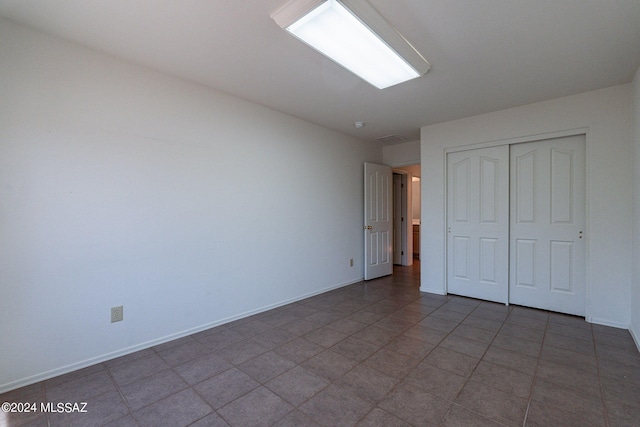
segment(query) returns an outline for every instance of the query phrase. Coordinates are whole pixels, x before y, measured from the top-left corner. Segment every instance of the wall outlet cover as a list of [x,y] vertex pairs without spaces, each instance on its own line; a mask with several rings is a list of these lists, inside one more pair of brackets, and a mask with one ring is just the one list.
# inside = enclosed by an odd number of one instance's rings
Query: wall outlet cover
[[123,306],[118,306],[116,307],[112,307],[111,310],[111,323],[118,322],[123,320]]

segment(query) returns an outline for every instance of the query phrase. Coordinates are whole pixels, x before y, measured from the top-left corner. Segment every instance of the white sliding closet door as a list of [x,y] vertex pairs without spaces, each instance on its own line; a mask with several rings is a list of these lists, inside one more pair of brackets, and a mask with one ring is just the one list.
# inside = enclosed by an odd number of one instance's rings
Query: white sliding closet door
[[509,222],[509,146],[494,147],[451,153],[447,157],[447,264],[448,291],[450,293],[504,303],[508,302]]
[[511,145],[511,160],[510,299],[510,303],[584,316],[585,309],[585,135]]

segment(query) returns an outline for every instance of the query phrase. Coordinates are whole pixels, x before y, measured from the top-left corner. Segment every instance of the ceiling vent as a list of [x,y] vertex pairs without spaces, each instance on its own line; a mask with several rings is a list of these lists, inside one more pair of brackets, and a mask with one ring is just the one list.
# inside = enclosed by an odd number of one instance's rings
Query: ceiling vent
[[396,143],[403,142],[408,140],[408,138],[400,135],[394,134],[385,136],[377,138],[376,137],[376,141],[384,143]]

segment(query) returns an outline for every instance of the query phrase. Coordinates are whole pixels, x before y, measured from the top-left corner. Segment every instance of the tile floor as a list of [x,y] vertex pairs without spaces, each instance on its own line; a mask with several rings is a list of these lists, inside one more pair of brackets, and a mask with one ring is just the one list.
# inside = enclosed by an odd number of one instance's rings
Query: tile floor
[[43,426],[289,426],[640,426],[640,355],[628,331],[589,324],[579,318],[520,307],[502,305],[454,296],[441,296],[419,293],[419,267],[397,267],[393,276],[356,284],[311,298],[1,395],[0,402],[87,402],[87,413],[63,414],[0,414],[0,425]]

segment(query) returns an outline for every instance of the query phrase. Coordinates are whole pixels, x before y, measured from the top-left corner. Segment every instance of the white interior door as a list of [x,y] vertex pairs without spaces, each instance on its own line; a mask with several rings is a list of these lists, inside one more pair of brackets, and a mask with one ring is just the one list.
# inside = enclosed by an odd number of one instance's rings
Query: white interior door
[[504,303],[508,303],[509,221],[509,146],[501,146],[453,153],[447,155],[447,276],[448,292],[455,294]]
[[364,163],[364,240],[365,266],[364,279],[368,280],[387,275],[393,274],[393,242],[392,235],[393,181],[391,167],[370,163]]
[[510,240],[511,246],[510,303],[584,316],[585,311],[585,140],[584,135],[511,145],[511,221]]

